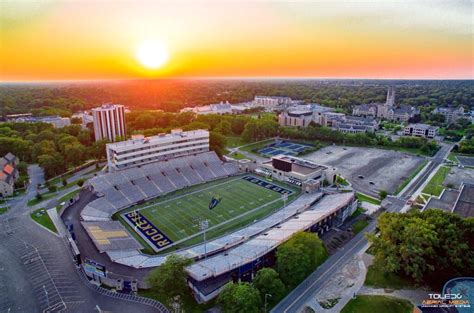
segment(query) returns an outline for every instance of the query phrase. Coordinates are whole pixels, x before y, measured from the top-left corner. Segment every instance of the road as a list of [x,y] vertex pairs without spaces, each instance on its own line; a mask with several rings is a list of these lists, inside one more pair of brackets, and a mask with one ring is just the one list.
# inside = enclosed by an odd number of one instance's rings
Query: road
[[421,187],[424,182],[438,165],[442,164],[447,156],[451,150],[453,146],[452,144],[443,144],[436,154],[431,158],[430,162],[423,172],[416,180],[411,182],[409,186],[399,197],[403,199],[408,200],[417,189]]
[[[332,277],[337,270],[343,266],[350,257],[364,249],[368,243],[366,238],[364,232],[361,232],[353,238],[340,250],[331,256],[308,277],[277,305],[273,308],[271,312],[279,313],[284,312],[298,312],[307,303],[309,298],[317,292],[322,287],[324,282]],[[376,221],[372,220],[366,228],[365,231],[370,232],[374,231],[376,226]]]
[[[371,233],[375,230],[376,224],[376,220],[372,220],[364,230],[353,238],[340,250],[331,256],[277,305],[273,308],[271,312],[278,313],[284,312],[293,313],[299,312],[314,294],[324,285],[323,283],[334,275],[352,256],[365,250],[369,244],[365,236],[366,232]],[[415,180],[411,182],[405,192],[397,199],[404,200],[409,199],[414,192],[420,187],[438,165],[441,164],[453,146],[443,144],[439,151],[432,157],[428,166],[420,176]],[[402,206],[394,206],[394,210],[388,210],[398,212]]]

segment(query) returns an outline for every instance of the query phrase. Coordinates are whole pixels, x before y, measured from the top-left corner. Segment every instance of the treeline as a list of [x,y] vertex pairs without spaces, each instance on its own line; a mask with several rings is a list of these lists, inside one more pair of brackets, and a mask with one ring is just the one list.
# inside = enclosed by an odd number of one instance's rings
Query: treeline
[[189,80],[139,80],[135,81],[125,81],[65,84],[57,85],[5,85],[0,87],[0,115],[30,111],[38,115],[58,114],[66,117],[76,111],[93,107],[106,102],[121,103],[133,109],[160,109],[174,113],[183,107],[204,105],[228,100],[232,103],[250,101],[257,95],[290,96],[292,99],[318,103],[348,112],[355,105],[373,102],[384,102],[388,86],[396,86],[397,104],[411,105],[421,107],[427,107],[426,113],[437,106],[459,106],[474,107],[474,87],[470,81],[398,81],[344,80]]
[[281,127],[276,120],[276,116],[267,114],[259,114],[251,116],[245,115],[195,115],[191,113],[180,113],[176,114],[164,112],[133,112],[127,115],[128,134],[139,133],[149,136],[168,132],[174,128],[179,127],[184,130],[207,129],[211,131],[211,149],[222,155],[224,151],[226,136],[240,137],[246,142],[253,142],[279,136],[283,138],[308,140],[316,143],[320,142],[362,146],[415,149],[424,154],[431,155],[437,151],[438,147],[435,142],[423,138],[411,137],[400,137],[394,141],[388,137],[371,133],[345,134],[313,123],[305,128]]
[[85,160],[103,158],[105,157],[105,142],[94,142],[93,133],[90,129],[82,130],[79,125],[73,125],[58,129],[54,129],[52,125],[44,123],[2,123],[0,126],[0,156],[10,152],[18,156],[21,161],[32,163],[38,163],[45,171],[46,178],[50,178],[55,176],[64,172],[69,168],[82,164]]

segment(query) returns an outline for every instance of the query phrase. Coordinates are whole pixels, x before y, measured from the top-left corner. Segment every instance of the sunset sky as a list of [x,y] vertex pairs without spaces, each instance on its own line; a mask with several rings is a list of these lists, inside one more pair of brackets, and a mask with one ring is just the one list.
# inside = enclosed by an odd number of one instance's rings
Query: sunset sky
[[[0,0],[0,81],[28,81],[188,77],[295,77],[348,78],[434,78],[438,79],[473,78],[474,74],[472,5],[471,1],[301,1],[149,1],[76,0],[72,1],[16,1]],[[146,50],[144,55],[152,55],[148,63],[137,57],[137,51],[145,42],[158,44],[166,53],[155,60],[154,50]],[[154,62],[160,67],[153,69],[144,65]]]

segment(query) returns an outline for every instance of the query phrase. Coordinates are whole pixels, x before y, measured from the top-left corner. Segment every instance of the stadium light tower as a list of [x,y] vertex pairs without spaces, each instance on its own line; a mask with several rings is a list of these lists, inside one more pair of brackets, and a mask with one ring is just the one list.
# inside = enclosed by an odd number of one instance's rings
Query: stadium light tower
[[286,206],[286,203],[288,199],[288,195],[285,191],[285,193],[283,193],[282,198],[283,198],[284,206]]
[[207,256],[207,248],[206,243],[207,245],[206,238],[206,231],[208,227],[208,220],[206,219],[200,221],[200,228],[203,232],[204,248],[204,258],[208,257]]

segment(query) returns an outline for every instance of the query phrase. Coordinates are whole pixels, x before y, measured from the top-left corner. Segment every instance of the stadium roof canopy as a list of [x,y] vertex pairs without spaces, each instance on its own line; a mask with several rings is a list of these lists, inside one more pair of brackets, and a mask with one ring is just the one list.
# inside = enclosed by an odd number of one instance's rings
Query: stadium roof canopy
[[334,194],[323,197],[319,202],[309,209],[276,226],[248,241],[228,251],[195,263],[186,269],[190,276],[199,281],[214,277],[230,271],[246,264],[266,254],[290,238],[293,234],[307,229],[347,205],[355,195],[351,191],[350,193]]

